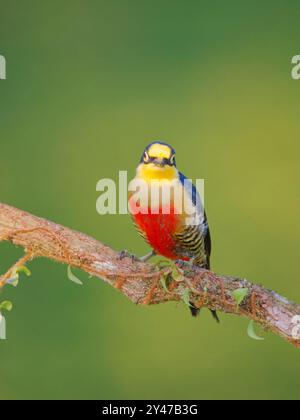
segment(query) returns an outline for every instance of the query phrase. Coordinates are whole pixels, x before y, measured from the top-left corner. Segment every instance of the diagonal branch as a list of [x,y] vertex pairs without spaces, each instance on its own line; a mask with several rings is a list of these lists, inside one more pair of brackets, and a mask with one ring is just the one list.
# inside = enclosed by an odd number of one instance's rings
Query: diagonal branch
[[[178,264],[178,270],[182,275],[179,280],[170,272],[170,268],[159,269],[155,266],[138,261],[128,255],[121,259],[120,254],[96,240],[84,234],[32,215],[4,204],[0,204],[0,241],[6,240],[25,249],[25,256],[20,260],[5,274],[0,279],[0,288],[4,286],[12,271],[29,260],[38,257],[45,257],[83,270],[91,275],[102,279],[119,290],[133,302],[139,304],[154,304],[172,301],[179,301],[183,299],[188,288],[190,301],[197,307],[206,307],[227,313],[245,316],[257,322],[267,329],[280,336],[300,349],[300,305],[291,302],[272,291],[251,283],[244,279],[220,275],[182,263]],[[242,303],[238,307],[232,293],[240,288],[247,288],[248,292]],[[168,285],[168,292],[158,283],[162,276],[167,276],[171,281]],[[298,320],[298,325],[294,322]]]

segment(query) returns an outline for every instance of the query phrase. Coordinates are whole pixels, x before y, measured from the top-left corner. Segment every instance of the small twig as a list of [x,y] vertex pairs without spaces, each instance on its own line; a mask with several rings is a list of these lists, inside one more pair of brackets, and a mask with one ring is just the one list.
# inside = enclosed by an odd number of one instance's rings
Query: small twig
[[0,289],[4,287],[6,283],[12,276],[14,272],[17,272],[18,268],[19,268],[25,265],[28,261],[33,259],[33,253],[31,252],[29,252],[26,254],[21,258],[14,264],[10,267],[6,273],[0,277]]

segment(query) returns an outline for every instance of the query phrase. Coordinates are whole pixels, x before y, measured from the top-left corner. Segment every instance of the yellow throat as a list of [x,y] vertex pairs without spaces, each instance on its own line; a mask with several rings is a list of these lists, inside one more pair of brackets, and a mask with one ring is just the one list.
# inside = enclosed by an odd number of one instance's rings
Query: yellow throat
[[160,180],[173,181],[178,178],[178,172],[176,168],[177,167],[167,165],[163,167],[159,167],[152,163],[146,164],[142,163],[138,166],[137,171],[137,178],[142,179],[146,182],[149,183],[152,181],[156,180]]

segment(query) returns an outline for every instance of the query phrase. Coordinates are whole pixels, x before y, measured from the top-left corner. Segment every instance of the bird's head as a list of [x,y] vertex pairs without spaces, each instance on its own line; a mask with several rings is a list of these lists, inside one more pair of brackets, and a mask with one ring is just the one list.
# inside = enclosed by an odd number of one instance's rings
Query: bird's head
[[176,167],[175,150],[171,146],[166,143],[160,142],[153,142],[146,147],[143,154],[141,159],[141,163],[154,167],[163,168],[167,166],[171,167],[174,166]]
[[138,175],[142,178],[148,181],[155,179],[167,179],[171,180],[178,177],[178,172],[176,168],[175,151],[171,146],[166,143],[156,141],[150,144],[146,147],[141,158],[140,164],[138,168]]

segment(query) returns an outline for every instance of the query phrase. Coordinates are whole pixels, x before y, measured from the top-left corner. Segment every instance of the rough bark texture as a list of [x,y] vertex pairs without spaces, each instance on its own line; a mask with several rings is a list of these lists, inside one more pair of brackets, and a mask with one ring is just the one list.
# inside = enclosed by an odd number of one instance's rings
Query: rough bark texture
[[[0,204],[0,241],[6,240],[25,249],[25,256],[0,277],[0,288],[4,286],[16,268],[20,267],[33,258],[44,257],[81,269],[88,273],[105,281],[119,290],[133,302],[137,304],[155,304],[170,301],[179,301],[185,299],[188,288],[190,301],[197,307],[205,306],[209,308],[228,313],[244,316],[260,324],[265,328],[280,336],[300,349],[300,339],[295,338],[295,316],[300,315],[300,305],[291,302],[272,291],[251,283],[244,279],[220,275],[182,263],[178,264],[178,270],[175,274],[170,267],[160,269],[156,266],[141,262],[127,255],[120,258],[120,254],[96,240],[84,234],[32,215],[4,204]],[[233,292],[240,288],[247,288],[248,292],[242,303],[238,306],[233,296]],[[160,281],[163,275],[167,280],[168,292],[162,286]]]

